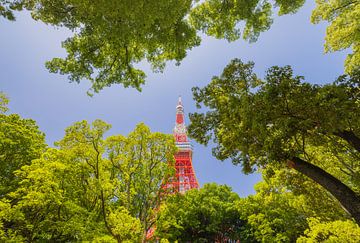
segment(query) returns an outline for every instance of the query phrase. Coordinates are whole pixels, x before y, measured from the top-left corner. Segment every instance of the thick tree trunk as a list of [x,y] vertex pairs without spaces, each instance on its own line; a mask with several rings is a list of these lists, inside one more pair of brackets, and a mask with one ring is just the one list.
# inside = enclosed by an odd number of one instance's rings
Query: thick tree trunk
[[346,141],[351,145],[359,152],[360,152],[360,138],[356,136],[353,132],[349,131],[343,131],[335,133],[335,135],[340,137]]
[[333,195],[351,215],[354,218],[358,225],[360,225],[360,197],[356,193],[343,183],[339,180],[322,169],[312,164],[297,157],[295,157],[289,160],[289,165],[296,170],[312,179],[323,187]]

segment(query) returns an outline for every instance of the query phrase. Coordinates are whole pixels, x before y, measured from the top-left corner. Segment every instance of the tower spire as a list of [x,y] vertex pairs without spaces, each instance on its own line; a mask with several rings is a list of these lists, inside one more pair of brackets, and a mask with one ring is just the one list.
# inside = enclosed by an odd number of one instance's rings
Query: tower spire
[[176,142],[186,142],[188,141],[187,137],[187,133],[184,116],[184,108],[182,102],[181,96],[179,96],[178,101],[178,103],[176,107],[176,121],[174,129],[174,135]]
[[181,105],[182,107],[182,99],[180,94],[178,100],[178,105]]
[[176,108],[176,117],[175,126],[173,131],[176,144],[178,148],[178,151],[175,155],[175,168],[176,172],[175,175],[165,187],[170,188],[175,192],[183,193],[188,190],[199,187],[194,170],[192,164],[192,146],[188,140],[184,116],[185,117],[184,109],[182,101],[181,96],[179,96],[178,101]]

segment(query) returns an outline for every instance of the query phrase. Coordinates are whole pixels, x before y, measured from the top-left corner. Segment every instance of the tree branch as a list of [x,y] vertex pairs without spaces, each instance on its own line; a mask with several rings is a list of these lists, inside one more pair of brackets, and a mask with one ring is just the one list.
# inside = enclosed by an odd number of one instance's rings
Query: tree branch
[[298,157],[294,157],[288,161],[289,166],[293,168],[299,172],[307,176],[319,184],[336,198],[347,211],[354,219],[360,226],[360,198],[353,190],[336,178],[319,167],[308,162]]
[[343,131],[336,132],[333,134],[343,139],[348,142],[351,146],[359,152],[360,152],[360,139],[354,132],[345,130]]

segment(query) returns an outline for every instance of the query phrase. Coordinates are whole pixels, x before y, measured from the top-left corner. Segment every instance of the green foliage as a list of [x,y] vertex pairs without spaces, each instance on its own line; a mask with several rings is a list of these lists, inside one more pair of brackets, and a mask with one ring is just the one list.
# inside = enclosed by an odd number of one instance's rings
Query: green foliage
[[280,9],[279,14],[285,14],[294,12],[303,5],[304,0],[289,1],[278,0],[273,4],[268,1],[260,1],[208,0],[200,2],[196,0],[153,0],[149,1],[137,0],[118,1],[114,0],[99,0],[95,1],[75,0],[62,1],[50,0],[0,0],[0,15],[14,20],[12,10],[28,9],[34,19],[59,27],[65,27],[74,32],[73,36],[64,41],[62,45],[66,50],[67,58],[55,58],[45,64],[50,72],[65,74],[69,75],[69,79],[75,83],[85,79],[91,82],[90,96],[93,92],[98,92],[105,87],[115,84],[120,84],[140,90],[145,81],[146,75],[138,66],[140,62],[147,61],[155,72],[162,71],[167,61],[174,60],[178,63],[185,57],[188,50],[200,44],[200,38],[197,33],[199,30],[218,38],[225,38],[230,41],[234,41],[240,37],[239,23],[244,22],[245,26],[243,32],[243,38],[254,42],[261,32],[269,29],[272,22],[272,9],[279,5]]
[[[137,242],[144,241],[147,230],[156,225],[156,236],[162,238],[162,242],[186,241],[199,242],[212,242],[227,239],[240,239],[246,242],[293,242],[305,232],[305,235],[298,240],[314,242],[320,238],[332,242],[347,242],[349,238],[357,240],[359,228],[349,221],[337,221],[348,219],[337,202],[320,187],[302,175],[289,169],[284,169],[278,164],[269,164],[263,169],[264,181],[255,186],[257,194],[241,199],[226,186],[207,184],[201,189],[167,197],[161,186],[174,172],[171,166],[176,148],[172,136],[159,133],[152,133],[144,124],[140,124],[127,136],[116,135],[104,139],[104,134],[110,129],[110,125],[98,119],[91,124],[84,121],[78,122],[66,129],[64,138],[56,143],[58,148],[49,148],[45,151],[44,137],[32,120],[22,119],[17,115],[9,115],[1,114],[2,153],[7,159],[2,167],[13,166],[9,179],[0,182],[9,182],[0,199],[0,242],[39,242],[43,241],[60,242],[90,241],[95,242]],[[349,183],[358,186],[357,177],[345,176],[353,171],[355,176],[358,170],[356,163],[352,163],[355,155],[341,150],[347,144],[340,148],[331,142],[328,147],[306,147],[309,156],[315,161],[322,161],[323,166]],[[344,78],[338,82],[356,90],[356,83]],[[255,76],[250,75],[253,84],[262,83]],[[4,178],[8,170],[2,170],[0,175]],[[160,199],[165,202],[159,209]],[[345,171],[337,170],[340,166]],[[12,160],[21,163],[16,165]],[[336,160],[334,154],[340,157]],[[318,221],[310,218],[317,217]]]
[[[321,86],[303,82],[301,76],[294,76],[292,70],[289,66],[283,67],[273,67],[268,70],[264,80],[259,80],[253,72],[253,63],[243,63],[236,58],[225,69],[220,77],[214,77],[209,85],[203,88],[193,88],[193,94],[199,108],[202,103],[210,109],[205,113],[198,113],[190,114],[191,123],[189,127],[189,134],[201,143],[206,144],[212,137],[218,145],[213,151],[216,157],[220,159],[232,158],[234,163],[242,163],[245,171],[250,172],[253,165],[263,165],[272,162],[284,162],[293,156],[303,156],[308,159],[308,150],[312,146],[329,148],[340,144],[344,145],[343,140],[339,140],[338,132],[351,131],[355,136],[360,134],[360,107],[354,91],[358,91],[358,85],[352,89],[350,85],[344,82]],[[357,154],[351,147],[346,148],[347,153],[351,152]],[[350,81],[355,84],[355,80]]]
[[91,91],[96,92],[113,84],[122,84],[126,87],[133,87],[139,90],[141,85],[145,82],[145,73],[137,67],[141,61],[147,61],[155,72],[163,70],[166,61],[173,60],[180,62],[186,55],[187,50],[199,45],[200,39],[194,30],[185,19],[191,8],[192,0],[153,0],[149,1],[135,0],[120,1],[114,0],[81,1],[77,0],[64,1],[50,0],[22,0],[23,7],[31,11],[33,18],[55,26],[65,27],[73,31],[74,35],[63,42],[63,46],[67,52],[67,58],[55,58],[45,64],[51,72],[58,72],[62,74],[68,74],[71,81],[79,82],[84,79],[91,80]]
[[325,52],[330,52],[342,50],[349,48],[351,48],[353,52],[348,55],[345,64],[346,72],[351,73],[360,68],[360,30],[359,26],[360,18],[360,1],[356,0],[355,1],[349,0],[335,0],[331,1],[327,0],[316,0],[317,5],[312,14],[311,20],[313,23],[317,23],[323,20],[330,23],[327,28],[325,40]]
[[[269,29],[273,21],[272,18],[272,9],[280,6],[279,15],[293,13],[304,4],[304,0],[289,1],[287,0],[279,0],[272,4],[268,1],[250,0],[252,1],[242,0],[240,1],[230,0],[225,1],[221,0],[206,0],[195,6],[190,15],[190,21],[195,28],[204,32],[208,35],[218,38],[224,38],[230,41],[237,40],[241,35],[241,26],[243,26],[243,38],[251,42],[256,41],[260,33]],[[245,24],[240,25],[241,21]]]
[[15,18],[13,11],[16,10],[20,10],[21,8],[21,4],[19,4],[19,1],[9,0],[0,0],[0,16],[1,16],[7,19],[12,21],[16,19]]
[[[271,27],[272,21],[273,9],[279,8],[278,14],[281,15],[294,13],[304,4],[305,0],[277,0],[273,1],[245,0],[238,1],[232,0],[206,0],[195,6],[191,12],[190,21],[195,28],[204,32],[208,35],[218,38],[224,38],[230,41],[237,40],[243,31],[242,37],[246,40],[256,41],[260,33],[267,30]],[[347,73],[351,73],[360,68],[360,31],[359,27],[360,15],[360,2],[356,0],[336,0],[332,1],[326,0],[316,0],[316,7],[313,11],[311,18],[311,23],[317,23],[323,20],[331,23],[327,29],[325,39],[325,52],[330,52],[343,50],[349,48],[354,51],[348,56],[345,62],[345,69]]]
[[[307,218],[316,217],[324,221],[331,221],[350,218],[349,216],[343,209],[337,200],[323,188],[312,180],[300,173],[290,168],[279,168],[269,165],[266,168],[261,170],[264,181],[256,185],[257,193],[255,197],[262,194],[266,196],[273,194],[279,195],[284,193],[284,197],[288,197],[292,202],[287,204],[291,204],[293,208],[296,208],[300,214]],[[336,165],[329,165],[329,167],[336,167]]]
[[309,158],[321,168],[322,168],[338,178],[356,192],[360,194],[360,171],[359,156],[357,152],[352,151],[346,143],[342,141],[336,141],[335,143],[331,143],[329,140],[327,146],[308,147],[307,151]]
[[[24,119],[16,114],[5,115],[0,113],[0,199],[7,193],[15,190],[18,185],[19,179],[15,176],[14,172],[25,165],[29,165],[33,159],[39,158],[46,147],[44,134],[40,131],[34,120],[28,119]],[[1,101],[6,104],[7,100],[5,98]]]
[[271,190],[272,188],[263,181],[256,186],[257,193],[254,195],[240,200],[237,206],[241,214],[241,219],[245,222],[245,226],[241,233],[241,237],[240,239],[246,242],[294,242],[303,232],[307,227],[306,214],[303,209],[298,206],[305,202],[301,198],[294,195],[291,192]]
[[0,113],[4,113],[8,110],[7,105],[9,102],[8,98],[6,96],[3,92],[0,92]]
[[354,243],[360,241],[360,227],[350,220],[344,221],[325,222],[321,222],[315,218],[310,218],[309,223],[310,229],[305,231],[305,236],[300,237],[297,242],[311,243],[316,242],[333,242]]
[[316,217],[323,222],[330,222],[338,220],[345,220],[349,218],[335,199],[320,186],[308,178],[297,172],[288,168],[281,169],[269,164],[265,169],[261,170],[264,180],[255,185],[256,194],[241,199],[237,204],[238,209],[240,213],[240,217],[244,222],[244,226],[242,230],[240,239],[245,242],[295,242],[298,237],[302,236],[304,231],[309,229],[308,218]]
[[[257,86],[259,81],[256,75],[252,73],[253,63],[245,64],[238,60],[234,60],[225,68],[221,77],[213,77],[212,82],[206,87],[202,89],[197,88],[193,88],[194,99],[197,103],[197,107],[201,108],[200,104],[201,102],[210,109],[205,113],[198,113],[190,114],[191,123],[189,127],[189,135],[196,139],[199,143],[206,144],[214,135],[214,141],[220,145],[217,148],[213,149],[213,153],[218,159],[222,160],[231,157],[236,164],[241,161],[235,156],[239,155],[237,151],[243,151],[243,155],[247,155],[247,149],[243,145],[251,136],[245,127],[250,125],[250,121],[253,111],[249,109],[251,92],[249,88]],[[251,168],[248,157],[242,157],[244,171],[250,172]],[[254,152],[259,150],[253,149]]]
[[109,215],[109,224],[112,229],[113,234],[117,235],[121,241],[122,242],[127,243],[136,242],[140,242],[141,238],[141,236],[143,232],[140,220],[130,215],[128,211],[125,207],[118,207],[115,212],[111,212]]
[[38,159],[34,160],[30,165],[24,166],[15,174],[21,181],[16,191],[8,194],[0,206],[4,207],[8,212],[0,216],[0,222],[2,222],[3,240],[8,241],[16,237],[31,241],[57,241],[134,242],[144,238],[144,234],[151,226],[156,216],[156,209],[158,205],[159,195],[163,193],[161,186],[165,179],[172,175],[172,171],[167,164],[173,162],[173,155],[176,149],[172,136],[158,133],[151,133],[148,127],[140,123],[128,137],[120,136],[114,136],[104,139],[104,134],[111,126],[100,120],[96,120],[90,125],[86,121],[78,122],[66,129],[65,137],[57,143],[58,149],[50,149]]
[[160,209],[160,215],[157,221],[156,235],[161,238],[164,238],[172,242],[177,240],[181,242],[209,242],[222,241],[226,239],[239,239],[239,232],[242,226],[239,213],[235,206],[235,202],[240,198],[227,186],[219,186],[215,184],[205,184],[203,188],[196,190],[187,191],[184,195],[178,194],[170,197]]
[[291,1],[287,0],[275,0],[275,6],[279,7],[279,15],[282,15],[292,13],[296,13],[296,11],[304,5],[305,1],[306,0],[295,0]]
[[295,171],[288,169],[279,169],[269,165],[266,169],[262,170],[264,181],[260,182],[255,186],[256,194],[241,199],[226,186],[219,186],[215,184],[205,184],[203,188],[172,196],[161,206],[157,224],[156,235],[160,238],[173,242],[177,241],[182,242],[188,241],[195,242],[209,242],[220,241],[224,239],[239,239],[243,242],[294,242],[309,229],[308,219],[316,217],[323,222],[336,222],[336,220],[345,220],[349,218],[332,196],[318,185]]
[[212,152],[220,160],[231,158],[234,164],[241,164],[244,172],[249,173],[256,168],[264,168],[269,165],[284,167],[289,165],[318,183],[332,194],[358,222],[360,222],[359,199],[356,193],[360,185],[359,175],[360,129],[359,83],[358,74],[348,77],[342,76],[334,83],[321,86],[304,82],[303,77],[294,75],[291,67],[273,67],[268,70],[264,80],[260,80],[252,71],[254,63],[244,63],[235,58],[224,70],[220,77],[214,77],[209,85],[203,88],[193,88],[194,99],[200,109],[202,104],[208,108],[206,112],[190,114],[189,134],[199,142],[206,145],[211,138],[218,145]]
[[[234,41],[242,37],[250,42],[256,41],[260,33],[269,29],[273,21],[273,10],[278,8],[278,15],[290,14],[294,13],[304,4],[305,0],[277,0],[273,1],[265,0],[207,0],[203,1],[193,0],[153,0],[149,1],[137,0],[118,1],[114,0],[99,0],[95,1],[75,0],[62,1],[50,0],[0,0],[0,16],[14,21],[13,11],[25,9],[30,11],[34,19],[56,26],[69,28],[75,34],[62,43],[67,52],[67,58],[55,58],[45,64],[51,72],[69,75],[69,79],[75,83],[85,79],[91,82],[89,95],[113,84],[121,84],[125,87],[133,87],[140,90],[145,81],[146,73],[138,67],[140,62],[147,61],[155,72],[162,71],[167,61],[174,60],[178,63],[185,57],[188,50],[200,44],[200,38],[196,31],[202,31],[208,35]],[[341,0],[330,1],[326,0],[316,0],[316,7],[312,14],[311,21],[317,23],[322,20],[330,22],[326,35],[325,51],[329,52],[352,48],[353,52],[348,55],[345,64],[347,73],[351,73],[359,69],[360,57],[360,40],[358,27],[360,6],[359,1]]]
[[236,25],[241,21],[245,21],[244,35],[244,39],[255,41],[260,32],[268,29],[272,22],[270,18],[271,14],[271,6],[266,0],[261,3],[257,0],[253,1],[233,1],[212,0],[208,1],[204,1],[196,6],[191,13],[191,16],[190,20],[192,24],[196,29],[200,29],[208,35],[218,38],[224,38],[229,41],[233,41],[237,39],[241,36],[240,30]]
[[118,192],[116,195],[118,202],[125,206],[132,215],[140,219],[143,230],[147,231],[154,223],[156,213],[155,209],[160,205],[160,199],[164,193],[162,186],[166,179],[173,175],[174,171],[172,166],[174,162],[174,155],[176,151],[173,136],[159,133],[150,133],[150,129],[143,124],[139,124],[133,132],[129,134],[127,138],[120,136],[111,136],[106,140],[107,146],[107,153],[111,164],[117,173],[111,177],[116,178],[115,182],[118,188]]

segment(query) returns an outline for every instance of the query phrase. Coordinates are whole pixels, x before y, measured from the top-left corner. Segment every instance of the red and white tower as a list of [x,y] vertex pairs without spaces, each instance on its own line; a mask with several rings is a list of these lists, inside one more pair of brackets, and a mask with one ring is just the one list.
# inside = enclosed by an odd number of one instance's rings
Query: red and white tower
[[181,98],[180,96],[176,108],[176,120],[175,127],[173,131],[176,144],[178,151],[175,156],[175,170],[176,168],[175,177],[167,184],[167,188],[172,189],[172,191],[177,192],[183,193],[191,189],[196,188],[200,188],[192,165],[192,153],[193,151],[192,146],[188,140],[184,117],[184,110]]
[[[173,193],[178,192],[183,193],[191,189],[196,188],[200,188],[192,165],[192,154],[193,150],[191,145],[187,137],[187,132],[184,120],[184,110],[181,98],[180,96],[176,108],[176,121],[175,126],[173,132],[176,144],[178,151],[175,155],[175,176],[169,179],[167,183],[163,187]],[[152,238],[156,228],[154,225],[147,233],[146,239],[148,240]]]

